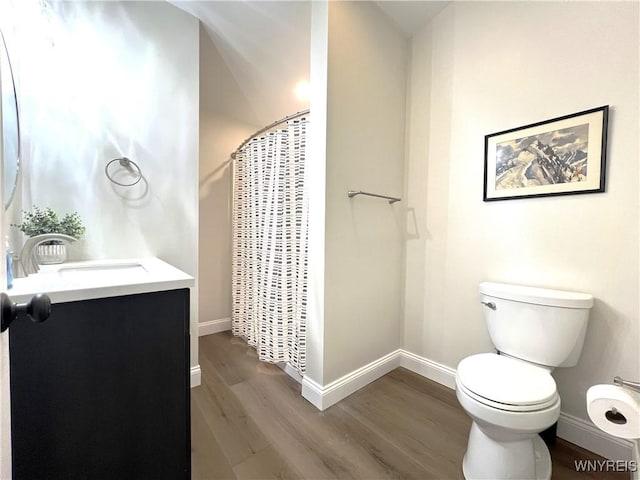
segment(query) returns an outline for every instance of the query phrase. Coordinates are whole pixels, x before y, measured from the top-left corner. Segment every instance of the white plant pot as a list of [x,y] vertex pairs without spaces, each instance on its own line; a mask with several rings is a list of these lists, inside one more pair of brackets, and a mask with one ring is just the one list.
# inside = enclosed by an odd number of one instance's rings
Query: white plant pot
[[43,265],[54,264],[59,264],[65,262],[67,258],[67,245],[63,244],[55,244],[51,245],[38,245],[36,252],[36,256],[39,264]]

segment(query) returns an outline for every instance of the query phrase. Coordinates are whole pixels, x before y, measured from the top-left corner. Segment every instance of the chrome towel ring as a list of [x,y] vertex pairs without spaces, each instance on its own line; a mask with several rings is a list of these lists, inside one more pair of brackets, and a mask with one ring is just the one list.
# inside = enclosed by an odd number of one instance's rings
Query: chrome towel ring
[[[115,184],[120,186],[127,187],[133,186],[140,182],[142,175],[140,167],[133,161],[126,157],[119,157],[121,158],[116,158],[108,162],[105,167],[105,174],[110,181]],[[118,162],[120,166],[124,168],[136,176],[135,180],[130,183],[122,183],[115,180],[109,172],[109,168],[114,162]]]

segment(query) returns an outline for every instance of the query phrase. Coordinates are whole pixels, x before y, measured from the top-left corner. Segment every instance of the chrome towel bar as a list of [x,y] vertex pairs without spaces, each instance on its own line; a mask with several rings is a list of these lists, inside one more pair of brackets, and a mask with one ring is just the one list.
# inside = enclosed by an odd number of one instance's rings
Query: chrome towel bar
[[358,195],[364,195],[369,196],[386,199],[389,201],[389,204],[393,204],[393,203],[401,201],[401,198],[394,197],[383,195],[372,193],[361,191],[355,191],[351,190],[349,191],[348,192],[348,197],[351,198]]

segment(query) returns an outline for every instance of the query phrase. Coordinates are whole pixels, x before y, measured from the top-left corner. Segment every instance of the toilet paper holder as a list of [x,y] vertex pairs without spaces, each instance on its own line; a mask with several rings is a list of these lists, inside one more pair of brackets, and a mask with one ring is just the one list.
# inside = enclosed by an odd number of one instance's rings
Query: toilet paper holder
[[627,420],[625,416],[621,413],[614,407],[610,407],[612,408],[605,413],[605,418],[612,423],[620,425],[623,425],[627,423]]
[[613,380],[614,384],[618,386],[625,386],[640,392],[640,383],[625,380],[618,376],[615,376]]

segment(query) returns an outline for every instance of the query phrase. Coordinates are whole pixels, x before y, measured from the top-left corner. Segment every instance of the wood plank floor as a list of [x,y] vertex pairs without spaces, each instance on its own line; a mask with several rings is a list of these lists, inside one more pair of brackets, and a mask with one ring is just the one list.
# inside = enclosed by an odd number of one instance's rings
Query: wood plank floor
[[[319,411],[300,395],[300,386],[276,366],[259,362],[254,350],[227,332],[199,338],[202,385],[191,390],[192,416],[192,478],[196,480],[217,479],[462,479],[461,463],[471,422],[459,405],[453,391],[402,368],[393,371],[323,412]],[[559,438],[552,451],[554,479],[628,479],[630,475],[622,473],[577,473],[574,460],[601,458]]]

